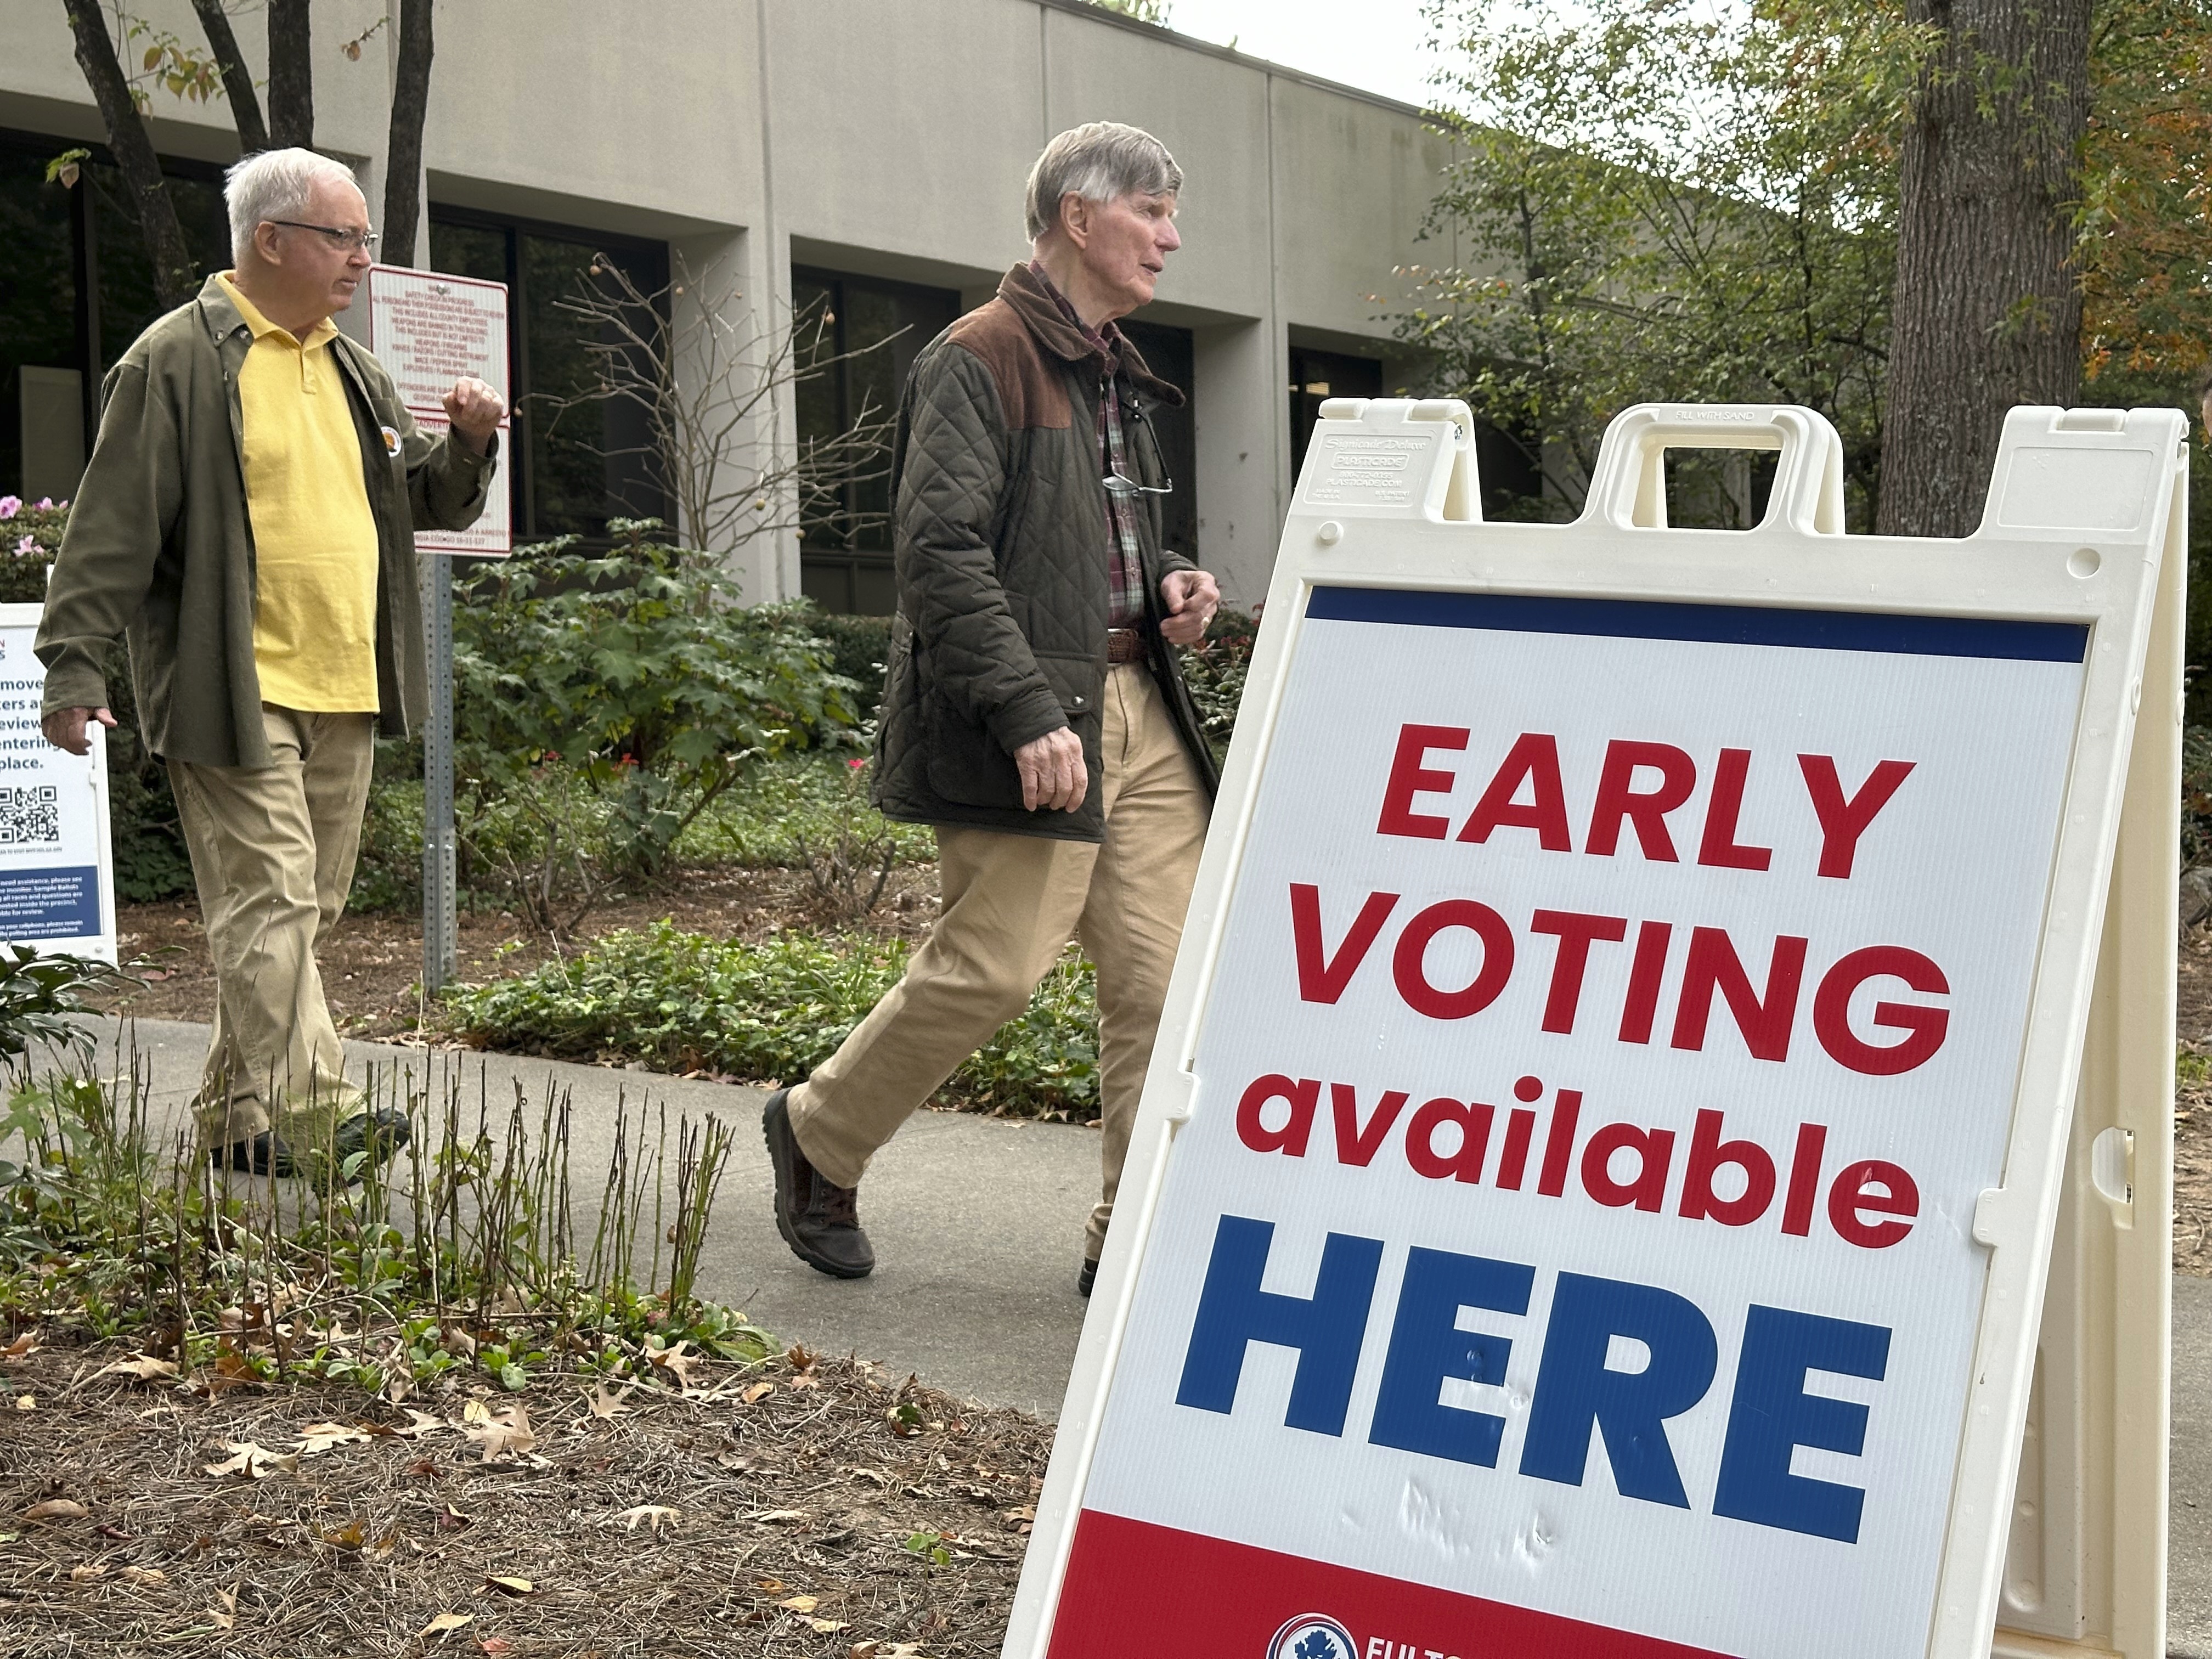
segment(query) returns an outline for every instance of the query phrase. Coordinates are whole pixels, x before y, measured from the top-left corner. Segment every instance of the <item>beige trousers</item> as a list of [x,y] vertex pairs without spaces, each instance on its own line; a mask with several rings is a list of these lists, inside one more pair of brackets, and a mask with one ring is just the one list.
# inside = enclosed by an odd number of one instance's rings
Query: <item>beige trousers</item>
[[1206,795],[1156,684],[1139,665],[1110,668],[1103,696],[1103,769],[1104,842],[1099,845],[969,828],[939,829],[942,916],[900,981],[811,1078],[793,1090],[787,1103],[794,1133],[810,1164],[838,1186],[857,1186],[872,1155],[963,1061],[1021,1009],[1073,934],[1097,967],[1100,1019],[1103,1198],[1089,1217],[1085,1254],[1095,1261],[1103,1245],[1207,826]]
[[305,713],[264,704],[264,729],[276,763],[264,769],[169,763],[169,772],[190,853],[217,981],[218,1006],[197,1109],[203,1145],[217,1147],[273,1129],[297,1152],[326,1146],[334,1124],[362,1110],[361,1093],[343,1080],[343,1050],[325,1002],[314,952],[318,941],[342,915],[356,865],[373,760],[373,714]]

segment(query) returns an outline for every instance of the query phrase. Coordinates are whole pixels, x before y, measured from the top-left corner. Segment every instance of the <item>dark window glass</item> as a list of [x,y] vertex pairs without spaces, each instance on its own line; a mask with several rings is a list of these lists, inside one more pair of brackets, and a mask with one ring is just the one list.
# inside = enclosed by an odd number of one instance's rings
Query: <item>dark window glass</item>
[[[32,135],[0,134],[0,492],[62,497],[74,493],[91,437],[100,377],[161,312],[134,205],[100,148],[82,166],[75,188],[44,182],[45,165],[71,142]],[[163,161],[166,185],[197,266],[207,272],[228,266],[228,234],[216,169],[195,163]]]
[[[863,421],[884,421],[895,415],[906,377],[918,353],[960,314],[957,292],[797,267],[793,272],[800,378],[794,402],[800,448],[827,446]],[[802,526],[802,592],[828,611],[884,615],[896,608],[890,532],[891,482],[880,464],[864,470],[880,476],[848,479],[827,495],[811,499]]]
[[1187,401],[1180,409],[1156,401],[1147,413],[1158,438],[1174,489],[1159,501],[1163,546],[1197,558],[1197,504],[1195,497],[1194,401],[1191,401],[1194,368],[1194,338],[1188,330],[1127,319],[1119,325],[1155,376],[1183,390]]
[[611,517],[671,517],[671,507],[651,453],[645,411],[633,402],[595,397],[599,379],[587,323],[560,303],[602,282],[592,268],[602,258],[619,268],[643,295],[663,295],[669,278],[665,245],[433,208],[430,265],[452,274],[506,283],[509,289],[510,372],[515,437],[508,470],[514,531],[523,539],[570,534],[603,539]]
[[1303,470],[1307,447],[1322,403],[1332,398],[1375,398],[1382,395],[1382,364],[1377,360],[1292,346],[1290,354],[1290,403],[1294,482]]

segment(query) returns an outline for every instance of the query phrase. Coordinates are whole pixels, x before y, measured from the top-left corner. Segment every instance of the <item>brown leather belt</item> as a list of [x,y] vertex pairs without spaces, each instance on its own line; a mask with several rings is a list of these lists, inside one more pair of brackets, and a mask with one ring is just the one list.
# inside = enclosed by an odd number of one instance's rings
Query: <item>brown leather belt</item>
[[1139,661],[1145,654],[1145,635],[1141,630],[1135,629],[1116,628],[1107,630],[1107,659],[1109,665],[1119,665]]

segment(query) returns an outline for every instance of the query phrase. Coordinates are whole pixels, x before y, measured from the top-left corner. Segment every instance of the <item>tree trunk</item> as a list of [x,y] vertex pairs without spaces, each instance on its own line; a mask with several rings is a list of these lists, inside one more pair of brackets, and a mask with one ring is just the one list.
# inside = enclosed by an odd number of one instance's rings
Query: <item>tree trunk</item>
[[267,23],[270,69],[268,84],[269,137],[275,148],[312,148],[313,120],[309,0],[267,0]]
[[2069,404],[2079,392],[2081,296],[2069,259],[2074,240],[2069,210],[2086,119],[2090,0],[1907,0],[1910,16],[1942,32],[1920,83],[1902,152],[1899,229],[1877,528],[1881,533],[1963,537],[1978,526],[2005,412],[2016,404]]
[[269,137],[250,70],[244,60],[222,0],[192,0],[219,70],[240,143],[241,155],[250,155],[270,149]]
[[432,0],[401,0],[398,41],[386,162],[382,258],[391,264],[407,266],[416,264],[416,235],[420,216],[422,139],[433,53]]
[[137,210],[151,259],[156,293],[165,308],[181,305],[195,294],[200,283],[171,198],[167,193],[157,155],[124,76],[99,0],[64,0],[73,33],[76,57],[93,93],[108,137],[108,143]]

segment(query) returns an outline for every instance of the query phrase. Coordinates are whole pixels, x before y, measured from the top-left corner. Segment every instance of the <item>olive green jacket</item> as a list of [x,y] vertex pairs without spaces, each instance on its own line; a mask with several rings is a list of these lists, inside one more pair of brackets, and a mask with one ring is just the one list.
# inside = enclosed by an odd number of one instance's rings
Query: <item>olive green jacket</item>
[[[261,769],[274,763],[264,732],[253,642],[257,568],[244,485],[239,374],[252,337],[236,307],[211,277],[197,298],[152,323],[106,378],[99,434],[53,569],[35,650],[46,666],[44,711],[109,706],[104,663],[114,638],[127,637],[142,738],[152,754],[188,763]],[[414,531],[468,528],[483,510],[495,461],[419,431],[386,371],[368,350],[341,334],[330,345],[348,385],[380,547],[376,655],[382,732],[404,736],[426,710],[428,685]]]

